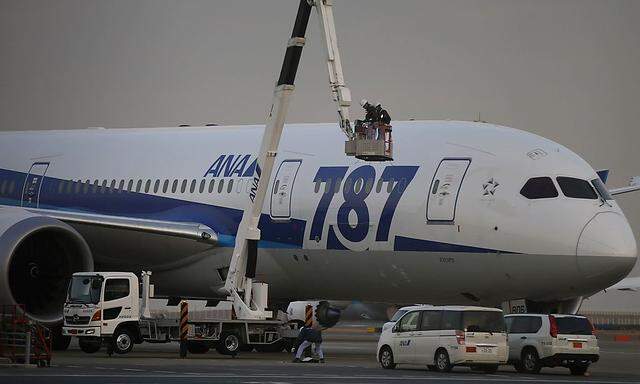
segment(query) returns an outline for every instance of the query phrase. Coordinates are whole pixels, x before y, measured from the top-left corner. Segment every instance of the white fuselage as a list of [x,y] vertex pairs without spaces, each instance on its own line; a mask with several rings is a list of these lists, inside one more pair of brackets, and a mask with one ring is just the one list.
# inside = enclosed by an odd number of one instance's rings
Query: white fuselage
[[[344,138],[335,124],[287,125],[284,131],[261,221],[262,238],[258,260],[258,279],[269,282],[272,298],[284,300],[315,298],[404,303],[417,302],[494,305],[508,299],[525,298],[544,301],[563,300],[596,292],[623,278],[636,262],[636,244],[626,219],[614,200],[568,198],[560,189],[555,177],[566,176],[590,181],[597,178],[596,172],[580,157],[556,142],[518,130],[481,123],[445,121],[393,122],[395,161],[371,163],[344,156]],[[210,297],[223,284],[224,270],[228,265],[236,230],[245,206],[263,126],[233,126],[142,129],[101,129],[0,133],[0,178],[15,181],[15,190],[9,194],[9,182],[0,185],[0,204],[204,224],[219,234],[217,246],[185,252],[158,238],[157,244],[137,241],[135,235],[122,236],[76,225],[90,245],[97,270],[150,268],[155,272],[154,279],[166,291]],[[527,199],[520,192],[527,179],[550,176],[559,192],[556,198]],[[45,175],[36,197],[23,194],[25,176],[39,162]]]

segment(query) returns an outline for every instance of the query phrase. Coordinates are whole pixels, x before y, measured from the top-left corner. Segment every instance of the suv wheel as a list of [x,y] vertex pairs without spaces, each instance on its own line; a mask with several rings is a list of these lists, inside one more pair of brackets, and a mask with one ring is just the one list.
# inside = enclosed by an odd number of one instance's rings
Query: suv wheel
[[588,363],[586,364],[572,364],[567,367],[570,369],[571,375],[577,376],[581,376],[585,374],[588,369],[589,365]]
[[391,350],[388,346],[386,346],[382,348],[382,349],[379,356],[379,361],[383,369],[394,369],[396,366],[396,362],[395,364],[393,354]]
[[541,368],[540,361],[536,350],[532,348],[529,348],[522,352],[521,367],[521,372],[531,374],[539,373]]
[[441,348],[441,349],[437,350],[434,359],[435,367],[436,371],[441,372],[450,372],[453,367],[450,361],[449,355],[445,349]]

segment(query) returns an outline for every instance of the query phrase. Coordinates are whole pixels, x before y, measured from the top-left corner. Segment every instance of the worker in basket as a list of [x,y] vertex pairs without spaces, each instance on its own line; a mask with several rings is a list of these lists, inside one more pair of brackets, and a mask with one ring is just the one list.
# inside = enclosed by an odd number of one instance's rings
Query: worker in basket
[[360,138],[375,139],[375,130],[374,126],[378,119],[378,115],[375,106],[370,103],[365,99],[361,99],[360,105],[365,109],[366,113],[364,120],[357,120],[355,126],[356,135]]

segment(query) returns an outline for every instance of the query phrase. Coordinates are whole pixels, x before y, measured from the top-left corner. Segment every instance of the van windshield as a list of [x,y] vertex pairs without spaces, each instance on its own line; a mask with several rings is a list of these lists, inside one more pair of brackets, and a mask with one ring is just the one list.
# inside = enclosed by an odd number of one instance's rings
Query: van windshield
[[395,322],[399,320],[407,311],[408,310],[398,310],[393,316],[390,320],[391,321]]
[[68,291],[68,303],[96,304],[99,303],[103,278],[100,276],[73,276]]
[[558,334],[575,335],[591,335],[593,331],[591,324],[587,318],[579,317],[556,317],[556,321],[558,326]]

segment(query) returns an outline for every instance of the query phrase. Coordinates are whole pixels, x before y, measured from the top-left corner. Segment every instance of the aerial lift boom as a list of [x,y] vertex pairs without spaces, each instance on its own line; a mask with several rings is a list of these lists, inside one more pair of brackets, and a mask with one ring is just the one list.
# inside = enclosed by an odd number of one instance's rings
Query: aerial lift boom
[[279,78],[274,91],[271,109],[267,121],[258,156],[249,196],[249,201],[239,225],[232,257],[223,292],[228,295],[228,300],[232,301],[235,314],[238,319],[265,319],[271,317],[271,313],[266,310],[268,285],[254,282],[257,259],[257,249],[261,231],[258,227],[282,132],[290,100],[295,88],[294,83],[305,40],[305,35],[312,7],[316,8],[325,46],[330,87],[333,98],[337,105],[339,126],[348,138],[347,143],[354,142],[355,136],[349,118],[349,110],[351,103],[350,91],[345,85],[337,42],[331,0],[300,0],[299,6],[292,34],[288,42],[286,51]]

